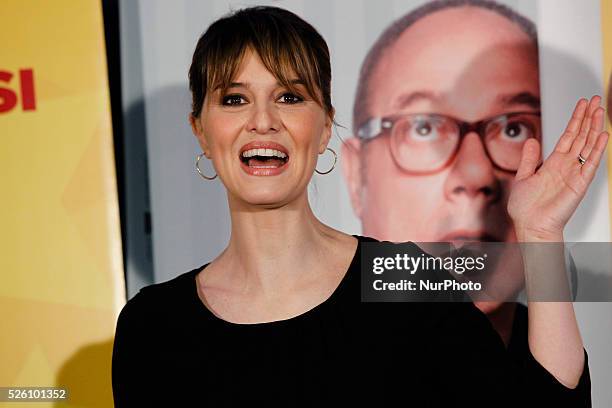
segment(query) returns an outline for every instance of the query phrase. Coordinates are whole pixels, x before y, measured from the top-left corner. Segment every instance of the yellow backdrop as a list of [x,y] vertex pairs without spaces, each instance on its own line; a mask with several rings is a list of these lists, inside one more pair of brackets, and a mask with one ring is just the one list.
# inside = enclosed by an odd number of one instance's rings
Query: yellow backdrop
[[101,5],[98,0],[83,1],[69,0],[47,2],[16,0],[2,0],[0,34],[3,44],[0,50],[0,152],[2,197],[0,201],[1,249],[0,312],[0,386],[60,386],[69,388],[71,402],[63,404],[38,403],[33,406],[112,407],[112,393],[110,383],[110,362],[116,317],[125,299],[119,220]]

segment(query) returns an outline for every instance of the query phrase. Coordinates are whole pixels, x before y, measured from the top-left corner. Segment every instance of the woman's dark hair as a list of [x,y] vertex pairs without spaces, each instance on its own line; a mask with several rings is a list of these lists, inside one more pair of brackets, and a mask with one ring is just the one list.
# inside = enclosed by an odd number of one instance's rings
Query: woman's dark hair
[[200,116],[207,92],[228,88],[234,78],[246,50],[250,49],[258,54],[266,68],[275,76],[279,83],[291,91],[299,94],[291,81],[297,77],[304,85],[309,94],[325,111],[333,119],[333,108],[331,102],[331,70],[329,49],[324,39],[311,25],[290,11],[276,7],[258,6],[238,10],[214,22],[198,40],[189,71],[189,84],[192,95],[192,114],[195,118]]

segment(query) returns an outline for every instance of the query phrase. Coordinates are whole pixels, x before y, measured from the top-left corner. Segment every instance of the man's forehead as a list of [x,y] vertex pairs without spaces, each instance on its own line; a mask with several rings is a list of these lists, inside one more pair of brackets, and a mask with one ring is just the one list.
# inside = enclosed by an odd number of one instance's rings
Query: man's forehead
[[439,66],[464,65],[488,55],[494,58],[496,54],[506,50],[505,58],[524,53],[537,56],[537,48],[534,41],[522,30],[518,24],[492,11],[477,7],[465,6],[440,10],[421,18],[408,27],[381,53],[376,70],[389,71],[390,67],[398,67],[407,68],[420,62],[431,67]]
[[[531,40],[517,25],[494,13],[484,10],[470,11],[471,19],[453,23],[458,17],[456,9],[437,12],[420,20],[404,32],[381,56],[368,84],[368,103],[371,113],[381,113],[419,103],[442,105],[451,105],[476,101],[497,105],[500,110],[506,105],[521,103],[530,107],[539,106],[539,87],[537,50]],[[481,31],[490,24],[468,25],[478,12],[482,12],[495,23],[508,25],[488,34]],[[424,36],[428,30],[432,32]]]
[[[393,100],[391,104],[392,109],[400,111],[411,107],[420,102],[426,102],[435,106],[443,106],[448,104],[448,94],[444,93],[438,93],[423,89],[423,90],[410,91],[398,94]],[[507,93],[500,93],[494,96],[493,104],[502,108],[508,108],[521,105],[536,109],[540,109],[540,96],[528,90],[515,92]]]
[[[459,45],[459,39],[473,37],[477,39],[503,43],[523,41],[535,44],[535,40],[529,36],[521,26],[507,17],[486,8],[466,5],[461,7],[453,7],[442,9],[426,15],[415,21],[402,32],[397,39],[396,44],[405,41],[428,45],[436,41],[449,40],[451,45]],[[481,41],[473,41],[472,44],[476,44]]]

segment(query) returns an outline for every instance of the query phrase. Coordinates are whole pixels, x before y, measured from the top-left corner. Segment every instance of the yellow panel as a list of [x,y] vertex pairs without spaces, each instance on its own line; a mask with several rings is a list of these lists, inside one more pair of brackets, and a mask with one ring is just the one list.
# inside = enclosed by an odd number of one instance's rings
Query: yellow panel
[[3,0],[0,36],[11,44],[0,48],[0,150],[2,197],[0,201],[0,247],[4,249],[0,261],[0,307],[3,317],[0,321],[0,386],[67,386],[72,396],[71,402],[60,406],[112,406],[112,394],[110,386],[110,360],[116,317],[125,300],[120,228],[101,4],[98,0],[56,0],[49,2],[30,0]]

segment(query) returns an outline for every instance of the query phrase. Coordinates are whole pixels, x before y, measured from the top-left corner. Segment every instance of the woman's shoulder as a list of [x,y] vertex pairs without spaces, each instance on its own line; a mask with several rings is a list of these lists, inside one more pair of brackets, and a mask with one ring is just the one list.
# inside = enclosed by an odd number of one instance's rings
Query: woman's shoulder
[[[469,296],[463,292],[451,293],[442,292],[423,301],[403,301],[401,306],[396,303],[395,309],[400,310],[406,308],[415,319],[424,322],[434,331],[438,330],[442,331],[460,329],[453,324],[463,324],[467,322],[475,328],[489,330],[490,323],[484,314],[470,301]],[[440,250],[442,244],[438,245],[433,252],[428,246],[412,241],[394,241],[380,240],[374,237],[359,235],[354,236],[359,240],[361,253],[356,267],[361,269],[361,262],[372,257],[377,253],[386,254],[400,249],[408,253],[412,256],[420,256],[433,257],[432,253]],[[429,278],[439,280],[451,278],[450,273],[445,269],[430,271]],[[359,271],[361,275],[364,271]]]
[[420,247],[420,245],[412,241],[397,241],[381,240],[374,237],[361,235],[352,235],[358,239],[359,243],[376,243],[392,245],[407,245],[419,248],[422,252],[426,251]]
[[142,288],[130,299],[124,305],[120,314],[120,318],[130,318],[143,317],[144,314],[155,315],[171,313],[176,308],[187,304],[195,290],[195,275],[206,265],[202,265],[189,271],[182,273],[177,276],[166,281],[148,285]]
[[165,297],[175,295],[179,292],[193,288],[195,276],[208,264],[205,264],[201,266],[180,274],[175,277],[165,281],[146,286],[140,289],[139,293],[142,293],[149,297],[161,296]]
[[357,238],[360,243],[363,242],[383,242],[381,241],[380,241],[375,238],[368,236],[361,235],[355,234],[354,237]]

